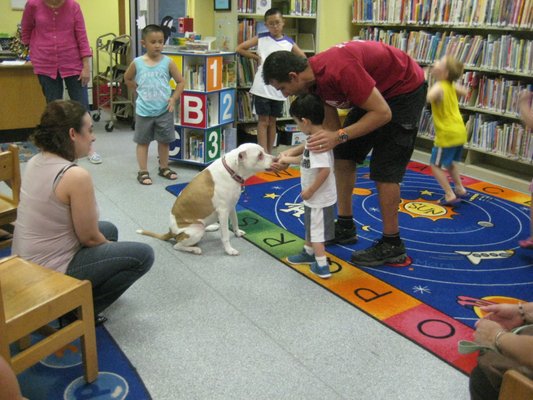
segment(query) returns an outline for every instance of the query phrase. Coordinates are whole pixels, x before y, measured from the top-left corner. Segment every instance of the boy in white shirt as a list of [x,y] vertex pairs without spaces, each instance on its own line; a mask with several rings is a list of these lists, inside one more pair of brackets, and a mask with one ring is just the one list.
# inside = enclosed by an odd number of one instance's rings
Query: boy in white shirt
[[[333,151],[317,153],[308,151],[306,143],[303,153],[298,155],[294,153],[294,148],[280,154],[278,162],[284,164],[300,164],[301,181],[302,189],[301,196],[304,204],[305,216],[305,243],[303,251],[299,254],[288,257],[287,261],[292,264],[309,264],[311,272],[322,278],[329,278],[331,275],[325,251],[325,242],[335,237],[335,206],[337,199],[333,164],[334,165]],[[290,113],[301,131],[310,136],[322,130],[322,125],[324,118],[324,106],[321,99],[317,95],[311,94],[305,94],[296,98],[291,104]]]
[[[236,52],[245,57],[258,61],[258,66],[250,92],[253,96],[254,110],[258,117],[257,134],[258,140],[258,144],[262,146],[268,154],[272,154],[272,150],[276,134],[276,119],[282,116],[283,108],[285,101],[283,94],[270,85],[265,84],[262,77],[262,62],[272,53],[276,51],[283,50],[290,51],[304,58],[306,54],[300,49],[292,39],[283,33],[284,21],[280,10],[276,8],[270,8],[264,15],[265,25],[269,31],[261,33],[243,42],[237,46]],[[256,47],[256,52],[249,50]]]

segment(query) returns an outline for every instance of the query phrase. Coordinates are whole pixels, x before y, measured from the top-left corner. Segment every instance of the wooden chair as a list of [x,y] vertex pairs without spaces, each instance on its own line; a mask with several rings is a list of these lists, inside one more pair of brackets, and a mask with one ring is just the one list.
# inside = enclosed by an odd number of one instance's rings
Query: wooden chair
[[[82,281],[22,259],[16,255],[0,260],[0,355],[6,359],[16,374],[21,372],[80,337],[86,381],[90,383],[96,379],[98,374],[97,356],[91,283],[87,281]],[[73,310],[78,310],[79,319],[65,326],[52,331],[50,335],[13,356],[10,351],[10,345],[45,326],[52,321]]]
[[[11,190],[11,195],[4,194],[0,194],[0,226],[6,226],[13,223],[16,219],[20,193],[21,181],[19,154],[18,146],[10,144],[8,150],[0,152],[0,181],[4,181]],[[0,248],[5,248],[11,246],[12,241],[11,239],[0,241]]]
[[533,381],[516,370],[508,370],[504,375],[501,388],[500,389],[499,400],[529,400],[533,399]]

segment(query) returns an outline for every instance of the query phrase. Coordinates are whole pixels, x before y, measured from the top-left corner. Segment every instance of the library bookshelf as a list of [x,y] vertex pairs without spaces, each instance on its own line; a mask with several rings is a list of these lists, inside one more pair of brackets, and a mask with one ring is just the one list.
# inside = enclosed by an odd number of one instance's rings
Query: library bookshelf
[[235,52],[182,52],[166,49],[165,54],[173,59],[185,79],[185,88],[180,98],[180,104],[175,111],[175,119],[176,140],[171,144],[169,158],[174,161],[206,166],[236,147],[236,130],[234,126],[235,103],[236,97],[236,65]]
[[[237,0],[236,15],[238,27],[236,45],[255,36],[266,29],[264,25],[264,14],[269,8],[276,7],[281,11],[285,21],[284,34],[292,38],[299,47],[309,56],[316,52],[318,35],[317,12],[318,0]],[[249,92],[257,70],[257,65],[256,61],[237,55],[238,65],[237,104],[236,117],[238,128],[246,133],[256,131],[257,119],[253,113],[252,96]],[[277,119],[282,123],[293,121],[289,114],[290,99],[286,99],[282,117]]]
[[[519,92],[524,89],[531,90],[533,83],[533,0],[404,0],[393,2],[362,0],[353,0],[353,23],[359,31],[359,39],[381,41],[401,49],[411,56],[425,68],[445,55],[451,55],[465,63],[465,72],[460,83],[468,88],[468,95],[460,99],[460,106],[467,125],[469,141],[465,148],[463,172],[489,180],[493,178],[513,180],[513,186],[527,192],[527,185],[533,175],[533,140],[531,131],[524,128],[520,121],[517,101]],[[427,154],[431,149],[434,136],[430,110],[426,109],[422,115],[417,146],[418,150]]]

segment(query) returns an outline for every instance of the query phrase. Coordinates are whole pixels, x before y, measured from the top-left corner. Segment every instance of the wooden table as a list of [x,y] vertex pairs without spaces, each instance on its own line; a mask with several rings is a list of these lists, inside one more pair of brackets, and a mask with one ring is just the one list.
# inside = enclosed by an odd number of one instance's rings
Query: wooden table
[[28,62],[23,65],[9,66],[5,66],[0,63],[0,130],[31,129],[35,127],[39,122],[46,105],[46,102],[36,75],[34,74],[32,65]]

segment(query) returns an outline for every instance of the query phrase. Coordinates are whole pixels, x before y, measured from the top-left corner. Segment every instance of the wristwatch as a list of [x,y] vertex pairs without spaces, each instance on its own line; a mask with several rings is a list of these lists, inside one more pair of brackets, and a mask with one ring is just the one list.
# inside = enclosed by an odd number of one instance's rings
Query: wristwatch
[[338,138],[337,138],[339,142],[344,143],[348,141],[349,137],[345,130],[341,128],[341,129],[338,130]]

